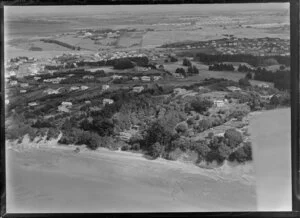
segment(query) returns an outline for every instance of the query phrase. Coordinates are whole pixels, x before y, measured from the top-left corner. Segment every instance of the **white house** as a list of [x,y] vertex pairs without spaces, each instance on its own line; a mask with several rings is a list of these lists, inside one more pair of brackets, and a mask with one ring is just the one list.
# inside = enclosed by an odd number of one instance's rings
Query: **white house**
[[81,90],[86,90],[90,87],[86,86],[81,86],[81,88],[80,86]]
[[78,90],[80,88],[76,86],[72,86],[71,88],[70,86],[70,91]]
[[27,83],[22,83],[19,85],[23,88],[28,87],[30,85]]
[[228,88],[227,86],[227,89],[233,92],[237,91],[241,91],[241,88],[233,86],[229,86]]
[[141,79],[143,82],[150,82],[151,80],[152,79],[148,76],[142,76]]
[[103,85],[102,86],[102,90],[107,90],[111,87],[109,85],[105,84]]
[[269,85],[265,83],[261,83],[257,85],[259,86],[257,87],[268,88],[269,88]]
[[139,93],[144,90],[144,87],[142,86],[135,86],[137,87],[133,87],[133,92]]
[[11,82],[10,80],[10,85],[14,85],[13,86],[18,84],[18,81],[14,80],[12,80]]
[[121,79],[123,77],[119,75],[114,75],[113,74],[112,79]]
[[91,104],[91,101],[87,100],[86,102],[85,100],[85,104]]
[[222,100],[214,100],[214,105],[217,107],[223,107],[225,104],[226,103]]
[[67,107],[72,107],[72,102],[62,102],[61,105]]
[[20,93],[26,93],[28,91],[26,90],[20,90]]
[[110,99],[103,99],[103,105],[105,106],[107,104],[113,104],[114,102],[114,100]]
[[32,102],[28,103],[28,106],[35,106],[39,105],[35,102]]
[[154,76],[153,79],[155,81],[159,80],[163,77],[159,76]]

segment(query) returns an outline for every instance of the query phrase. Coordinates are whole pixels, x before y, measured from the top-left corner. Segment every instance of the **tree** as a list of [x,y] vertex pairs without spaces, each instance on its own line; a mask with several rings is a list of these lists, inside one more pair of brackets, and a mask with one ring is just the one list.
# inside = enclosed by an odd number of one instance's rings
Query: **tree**
[[248,72],[245,77],[245,78],[249,80],[252,79],[252,73],[250,72]]
[[126,69],[133,68],[134,66],[134,64],[127,58],[123,58],[125,59],[120,59],[115,61],[114,65],[113,65],[115,69]]
[[192,63],[190,62],[191,61],[186,58],[184,58],[183,61],[183,66],[189,66],[187,67],[192,66]]
[[224,136],[227,140],[228,138],[228,146],[229,146],[233,148],[237,146],[243,141],[242,134],[233,128],[226,130]]
[[184,69],[182,68],[177,68],[175,71],[175,73],[179,74],[185,77],[187,76],[187,75]]
[[249,81],[247,78],[241,78],[239,81],[239,85],[242,86],[251,86],[250,82]]
[[183,122],[179,123],[176,127],[176,131],[179,133],[184,133],[188,130],[188,126],[187,126],[186,122]]
[[95,131],[97,131],[100,136],[108,136],[113,134],[114,126],[114,125],[110,120],[106,119],[103,120],[102,118],[100,119],[94,119],[92,123],[93,123],[93,127]]
[[153,158],[155,159],[159,157],[162,152],[163,148],[163,147],[159,142],[155,142],[157,143],[152,144],[149,149],[147,153],[149,155]]
[[198,99],[191,102],[191,106],[196,112],[201,113],[205,112],[206,111],[211,107],[212,107],[213,103],[211,100],[204,98],[198,98]]

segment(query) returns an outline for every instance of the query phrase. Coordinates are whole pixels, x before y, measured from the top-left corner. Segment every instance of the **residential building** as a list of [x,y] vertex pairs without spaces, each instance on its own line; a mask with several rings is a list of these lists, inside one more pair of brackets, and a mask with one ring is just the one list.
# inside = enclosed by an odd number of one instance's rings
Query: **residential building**
[[107,104],[113,104],[114,102],[114,100],[112,99],[103,99],[103,105],[105,106]]
[[142,76],[141,79],[143,82],[150,82],[151,80],[152,79],[148,76]]
[[159,80],[163,77],[159,76],[154,76],[153,79],[155,81]]
[[75,86],[71,86],[73,87],[70,87],[70,91],[80,90],[79,89],[79,87]]
[[144,87],[142,86],[135,86],[137,87],[133,87],[133,92],[139,93],[144,90]]
[[214,100],[213,103],[214,101],[214,106],[219,107],[223,107],[225,104],[224,100]]
[[227,86],[227,89],[233,92],[237,91],[241,91],[241,88],[233,86],[229,86],[228,88]]
[[81,90],[86,90],[90,87],[86,86],[81,86],[81,88],[80,86]]
[[104,91],[109,89],[111,87],[109,85],[105,84],[103,85],[102,86],[102,90]]
[[35,106],[39,105],[35,102],[32,102],[28,103],[28,106]]
[[28,91],[26,90],[20,90],[20,93],[26,93]]

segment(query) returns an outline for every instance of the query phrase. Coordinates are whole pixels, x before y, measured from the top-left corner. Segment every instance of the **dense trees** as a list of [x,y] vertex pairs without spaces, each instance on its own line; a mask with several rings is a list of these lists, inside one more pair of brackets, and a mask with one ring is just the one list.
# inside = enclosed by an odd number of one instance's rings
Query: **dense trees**
[[248,79],[246,78],[241,78],[239,81],[239,85],[241,86],[245,86],[243,87],[247,86],[251,86],[251,85]]
[[188,67],[192,66],[192,64],[190,60],[186,58],[184,58],[183,61],[183,66],[187,66]]
[[197,112],[200,113],[202,113],[206,111],[211,107],[212,107],[213,103],[212,101],[206,98],[199,98],[197,99],[192,101],[191,104],[191,108]]
[[233,129],[230,129],[226,130],[224,135],[225,139],[228,139],[228,145],[233,148],[240,144],[243,141],[242,134],[236,130],[232,128]]
[[209,66],[209,70],[212,71],[234,71],[234,68],[232,64],[225,64],[221,63],[219,64],[214,64]]
[[207,64],[217,63],[224,62],[244,62],[256,67],[264,64],[264,61],[268,59],[275,59],[279,64],[287,66],[290,66],[290,56],[268,56],[270,57],[264,56],[266,57],[259,56],[255,56],[248,54],[236,54],[232,55],[218,54],[211,54],[199,53],[195,56],[198,60]]
[[133,66],[135,65],[131,62],[132,61],[126,58],[125,58],[123,59],[122,59],[115,61],[114,66],[113,64],[114,69],[127,69],[135,67]]

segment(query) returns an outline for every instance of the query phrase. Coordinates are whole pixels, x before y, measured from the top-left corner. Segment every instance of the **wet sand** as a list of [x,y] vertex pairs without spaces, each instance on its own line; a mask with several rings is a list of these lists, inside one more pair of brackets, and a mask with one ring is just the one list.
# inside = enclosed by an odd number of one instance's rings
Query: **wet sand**
[[153,212],[157,211],[166,212],[199,211],[256,211],[256,198],[253,168],[251,164],[237,167],[233,167],[226,164],[220,169],[212,170],[202,169],[198,167],[184,163],[163,160],[161,159],[153,161],[146,159],[139,154],[101,149],[95,152],[91,151],[82,151],[77,154],[68,148],[56,148],[37,147],[15,150],[7,149],[7,206],[8,212],[22,213],[47,212]]
[[256,175],[257,193],[258,210],[263,211],[290,211],[292,203],[291,190],[291,125],[290,108],[262,112],[254,116],[250,121],[249,131],[251,135],[250,137],[253,145],[254,163]]

